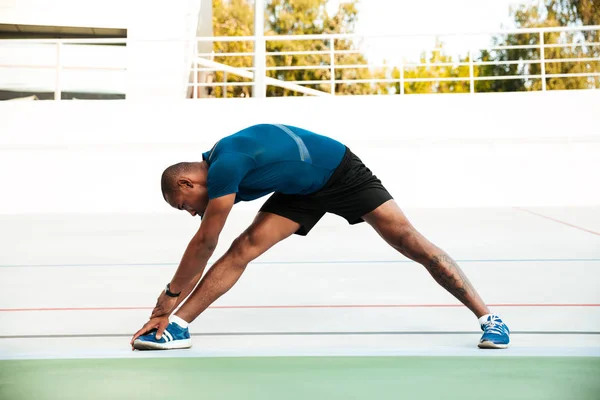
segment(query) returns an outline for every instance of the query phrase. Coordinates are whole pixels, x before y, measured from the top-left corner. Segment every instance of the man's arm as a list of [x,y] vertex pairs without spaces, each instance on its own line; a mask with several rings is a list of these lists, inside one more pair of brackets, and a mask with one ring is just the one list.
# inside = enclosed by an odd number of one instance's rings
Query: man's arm
[[175,309],[192,291],[200,279],[208,261],[212,255],[217,245],[219,236],[224,226],[228,216],[235,202],[235,193],[209,200],[206,210],[199,229],[188,245],[185,251],[179,266],[170,283],[170,291],[174,293],[182,292],[177,299],[169,298],[164,293],[159,297],[157,305],[152,313],[151,317],[155,317],[163,315],[167,315]]
[[171,291],[176,293],[185,289],[195,276],[199,275],[201,276],[209,259],[212,255],[218,243],[218,239],[235,201],[236,193],[213,199],[209,201],[206,209],[199,229],[188,245],[178,268],[170,284]]

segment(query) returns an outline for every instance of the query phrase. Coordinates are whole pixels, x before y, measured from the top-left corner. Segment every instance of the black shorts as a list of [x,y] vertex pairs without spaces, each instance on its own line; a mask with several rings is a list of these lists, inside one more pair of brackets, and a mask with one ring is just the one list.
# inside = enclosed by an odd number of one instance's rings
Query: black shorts
[[340,164],[336,169],[324,187],[316,192],[308,195],[293,195],[276,192],[265,202],[260,211],[273,213],[285,217],[302,225],[295,234],[305,236],[312,229],[325,213],[333,213],[346,219],[351,225],[363,222],[362,216],[374,210],[384,203],[393,198],[380,181],[363,163],[363,162],[347,148]]

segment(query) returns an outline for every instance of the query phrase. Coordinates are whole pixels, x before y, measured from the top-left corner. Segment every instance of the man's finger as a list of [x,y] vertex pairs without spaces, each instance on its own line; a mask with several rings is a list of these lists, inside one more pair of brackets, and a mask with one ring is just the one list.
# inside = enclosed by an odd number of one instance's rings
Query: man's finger
[[160,323],[158,326],[156,336],[157,340],[160,340],[166,328],[169,324],[169,322],[168,320],[164,320],[166,321]]
[[141,329],[136,332],[133,336],[131,340],[131,344],[133,345],[133,343],[135,340],[146,332],[145,325],[144,328]]
[[134,334],[131,339],[130,344],[133,346],[134,341],[140,336],[141,336],[141,330],[140,330]]
[[131,340],[131,344],[133,345],[133,342],[140,336],[141,336],[156,326],[156,323],[151,321],[149,321],[139,330],[135,333]]

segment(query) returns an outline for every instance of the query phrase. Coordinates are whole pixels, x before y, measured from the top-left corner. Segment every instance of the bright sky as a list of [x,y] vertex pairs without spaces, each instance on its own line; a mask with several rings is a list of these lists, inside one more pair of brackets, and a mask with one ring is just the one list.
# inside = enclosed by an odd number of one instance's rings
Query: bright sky
[[[359,18],[356,30],[356,34],[411,34],[422,33],[487,31],[512,27],[509,11],[510,7],[525,4],[537,3],[542,0],[359,0]],[[433,47],[434,37],[415,37],[393,40],[396,46],[402,46],[404,50],[392,51],[390,41],[369,39],[365,50],[371,60],[385,57],[389,61],[395,61],[401,53],[412,59],[422,48]],[[450,53],[458,52],[464,55],[469,46],[484,47],[489,43],[490,35],[485,35],[478,37],[444,37],[445,46]],[[342,0],[330,0],[330,11],[334,11]]]

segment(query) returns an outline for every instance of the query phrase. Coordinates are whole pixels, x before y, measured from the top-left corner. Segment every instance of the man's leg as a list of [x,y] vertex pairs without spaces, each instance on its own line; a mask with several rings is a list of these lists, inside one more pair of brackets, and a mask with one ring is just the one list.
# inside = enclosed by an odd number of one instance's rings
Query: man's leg
[[199,284],[175,315],[190,323],[195,319],[216,300],[230,289],[238,280],[249,262],[253,260],[277,243],[295,233],[299,229],[300,224],[278,215],[266,212],[259,212],[252,224],[234,241],[229,249],[208,271]]
[[387,243],[407,257],[423,265],[437,282],[466,306],[478,317],[483,333],[478,345],[481,348],[501,349],[508,347],[510,341],[508,328],[499,316],[490,314],[489,310],[469,281],[464,273],[454,260],[442,250],[434,245],[425,238],[414,228],[394,201],[389,200],[371,212],[363,216],[363,219],[371,225]]
[[407,257],[423,265],[437,282],[473,312],[478,318],[490,313],[488,308],[473,287],[464,273],[454,260],[445,252],[430,242],[415,229],[395,202],[391,199],[362,218],[372,226],[383,239],[395,249]]

